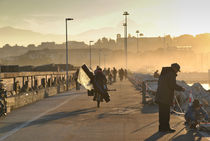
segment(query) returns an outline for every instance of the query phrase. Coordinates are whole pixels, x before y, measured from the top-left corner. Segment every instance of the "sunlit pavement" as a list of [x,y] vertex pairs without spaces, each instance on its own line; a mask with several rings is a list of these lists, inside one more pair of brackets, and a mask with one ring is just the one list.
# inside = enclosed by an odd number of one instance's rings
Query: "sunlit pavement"
[[7,141],[125,141],[158,140],[176,140],[178,141],[207,140],[207,137],[202,137],[199,133],[193,132],[187,132],[183,124],[185,122],[176,116],[171,115],[171,126],[177,130],[175,133],[165,134],[158,132],[158,110],[156,105],[141,105],[141,96],[140,92],[136,90],[128,80],[122,82],[118,82],[108,87],[111,89],[115,88],[118,90],[110,93],[111,97],[111,101],[108,103],[103,102],[100,108],[96,108],[96,102],[92,101],[92,97],[88,97],[85,90],[77,91],[73,90],[68,93],[61,94],[47,98],[35,103],[18,109],[9,114],[6,118],[0,120],[0,141],[4,140]]

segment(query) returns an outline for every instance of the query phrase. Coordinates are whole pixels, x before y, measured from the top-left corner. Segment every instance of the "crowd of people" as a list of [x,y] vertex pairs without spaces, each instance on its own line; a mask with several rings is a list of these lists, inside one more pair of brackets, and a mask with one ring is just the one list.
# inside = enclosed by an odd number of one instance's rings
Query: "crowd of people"
[[[105,68],[103,69],[100,67],[98,65],[94,71],[94,75],[96,75],[98,71],[102,73],[103,73],[103,76],[104,74],[106,80],[104,81],[106,81],[105,84],[107,84],[111,85],[115,82],[117,81],[117,76],[118,76],[120,81],[123,81],[123,79],[127,79],[128,73],[126,69],[120,68],[118,71],[114,66],[111,70],[111,68]],[[76,85],[76,90],[80,90],[80,85],[77,80],[78,79],[79,69],[77,69],[76,74],[75,72],[74,78]]]
[[[127,79],[127,70],[122,68],[121,67],[118,71],[114,66],[113,69],[109,68],[108,69],[106,68],[103,69],[103,72],[107,79],[108,80],[107,83],[111,85],[114,81],[115,83],[117,79],[117,74],[119,77],[120,81],[123,81],[123,79]],[[98,67],[99,66],[97,66],[96,71]]]

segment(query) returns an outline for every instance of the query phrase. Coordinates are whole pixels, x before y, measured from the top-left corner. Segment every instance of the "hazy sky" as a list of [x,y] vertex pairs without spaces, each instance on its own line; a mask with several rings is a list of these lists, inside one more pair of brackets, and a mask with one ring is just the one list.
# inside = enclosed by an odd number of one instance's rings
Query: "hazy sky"
[[[71,34],[78,34],[88,30],[97,29],[108,27],[119,29],[121,33],[123,32],[122,21],[124,18],[122,14],[126,9],[130,14],[129,18],[132,23],[128,23],[128,33],[134,34],[136,29],[140,30],[147,36],[155,36],[167,34],[171,34],[173,37],[181,34],[196,34],[210,32],[210,0],[0,0],[0,27],[9,26],[25,29],[29,29],[37,32],[59,34],[65,34],[64,17],[71,17],[75,19],[69,23],[70,30]],[[109,36],[113,37],[115,33]]]

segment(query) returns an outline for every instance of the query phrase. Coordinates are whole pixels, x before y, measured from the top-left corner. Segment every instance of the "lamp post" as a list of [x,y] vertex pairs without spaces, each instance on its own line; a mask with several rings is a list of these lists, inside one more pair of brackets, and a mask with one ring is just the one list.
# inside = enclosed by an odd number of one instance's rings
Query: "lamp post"
[[104,57],[104,69],[106,66],[106,57],[105,52],[103,53]]
[[69,83],[68,80],[69,82],[68,77],[68,33],[67,22],[73,20],[73,18],[67,18],[65,19],[66,27],[66,88],[68,92],[68,87]]
[[99,67],[101,64],[101,46],[99,44]]
[[123,24],[124,28],[124,41],[125,55],[126,68],[127,70],[127,17],[129,14],[126,10],[123,14],[125,17],[125,23]]
[[90,53],[90,70],[91,68],[91,57],[92,59],[91,54],[91,43],[94,41],[89,41]]
[[136,31],[137,37],[137,55],[139,51],[138,44],[138,38],[139,30]]
[[[139,34],[140,37],[145,35],[142,33]],[[142,41],[142,48],[143,46],[143,39]],[[139,50],[138,51],[139,53]]]

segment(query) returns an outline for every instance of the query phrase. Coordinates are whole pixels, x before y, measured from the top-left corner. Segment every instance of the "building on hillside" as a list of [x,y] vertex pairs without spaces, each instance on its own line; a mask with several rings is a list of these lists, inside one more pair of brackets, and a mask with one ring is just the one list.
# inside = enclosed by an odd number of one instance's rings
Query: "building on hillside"
[[[169,36],[161,37],[139,37],[138,40],[138,48],[140,52],[145,51],[150,51],[155,50],[159,48],[165,48],[172,44],[172,40],[170,36],[168,35]],[[128,36],[128,42],[127,40],[128,47],[128,51],[136,52],[137,50],[137,38],[133,36],[134,37]],[[117,43],[117,48],[123,50],[124,48],[124,37],[120,37],[122,36],[119,34],[117,34],[116,45]]]

